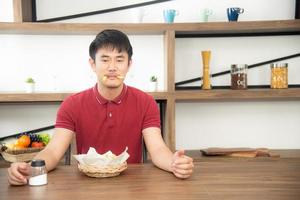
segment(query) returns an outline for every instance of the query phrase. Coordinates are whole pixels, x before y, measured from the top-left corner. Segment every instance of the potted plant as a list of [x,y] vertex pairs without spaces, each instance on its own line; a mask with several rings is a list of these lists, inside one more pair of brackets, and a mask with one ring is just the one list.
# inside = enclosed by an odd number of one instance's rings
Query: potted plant
[[157,90],[158,83],[157,80],[157,76],[152,75],[150,78],[149,90],[152,92],[158,91]]
[[35,82],[33,78],[29,77],[30,78],[27,78],[25,82],[26,84],[26,92],[29,93],[33,93],[35,88]]

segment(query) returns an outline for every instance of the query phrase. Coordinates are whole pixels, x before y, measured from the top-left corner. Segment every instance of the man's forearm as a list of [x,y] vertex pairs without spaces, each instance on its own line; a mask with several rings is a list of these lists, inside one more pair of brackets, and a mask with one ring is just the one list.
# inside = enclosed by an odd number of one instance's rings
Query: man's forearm
[[166,171],[172,172],[171,166],[173,154],[167,147],[160,147],[162,148],[158,148],[151,156],[152,162],[158,167]]
[[54,169],[57,165],[60,159],[59,159],[55,156],[55,152],[54,152],[50,149],[49,148],[45,148],[45,149],[38,153],[34,158],[35,159],[41,159],[45,160],[46,166],[46,168],[48,172]]
[[69,146],[74,134],[74,132],[67,129],[61,128],[56,128],[54,133],[49,144],[46,146],[44,150],[39,153],[35,158],[36,159],[41,159],[45,160],[46,164],[46,168],[48,172],[54,169],[57,165],[60,160],[63,156]]

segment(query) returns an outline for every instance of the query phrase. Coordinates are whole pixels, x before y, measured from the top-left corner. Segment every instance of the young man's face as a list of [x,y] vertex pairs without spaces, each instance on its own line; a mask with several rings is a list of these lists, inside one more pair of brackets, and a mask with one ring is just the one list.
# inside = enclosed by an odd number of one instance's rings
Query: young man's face
[[129,62],[128,54],[124,51],[120,52],[119,53],[117,49],[107,48],[100,48],[96,53],[95,57],[95,61],[91,59],[90,58],[90,63],[93,70],[96,74],[98,79],[98,83],[105,87],[110,88],[117,88],[121,86],[123,82],[131,64],[131,59]]

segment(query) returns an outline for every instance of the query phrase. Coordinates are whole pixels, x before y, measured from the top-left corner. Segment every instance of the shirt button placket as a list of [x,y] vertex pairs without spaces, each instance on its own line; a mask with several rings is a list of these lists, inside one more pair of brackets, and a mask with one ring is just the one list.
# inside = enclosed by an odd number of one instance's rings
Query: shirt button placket
[[112,116],[113,118],[112,108],[112,104],[110,101],[108,104],[107,114],[108,118],[109,127],[112,127],[113,125],[113,121]]

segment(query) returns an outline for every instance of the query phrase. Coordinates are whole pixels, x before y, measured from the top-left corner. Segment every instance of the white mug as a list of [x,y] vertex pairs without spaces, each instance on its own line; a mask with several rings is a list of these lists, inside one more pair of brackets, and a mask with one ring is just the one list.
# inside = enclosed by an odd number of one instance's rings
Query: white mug
[[144,18],[144,16],[148,15],[147,14],[146,10],[143,8],[139,8],[137,9],[133,9],[132,12],[132,18],[134,23],[142,23]]
[[213,13],[213,10],[208,8],[206,8],[202,10],[201,15],[201,20],[204,22],[208,22],[209,15],[210,17]]

